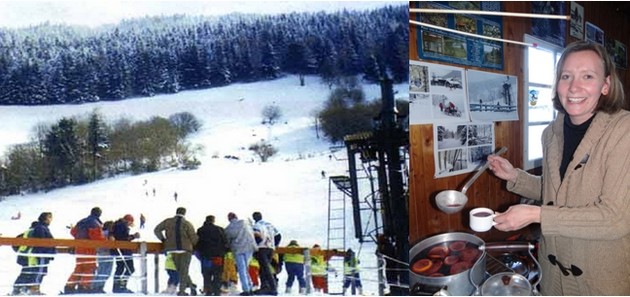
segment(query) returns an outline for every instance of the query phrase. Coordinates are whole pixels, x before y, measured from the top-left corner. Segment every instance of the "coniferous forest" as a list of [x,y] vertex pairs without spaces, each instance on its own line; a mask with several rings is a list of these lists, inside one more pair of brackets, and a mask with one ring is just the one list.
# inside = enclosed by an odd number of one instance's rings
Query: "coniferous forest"
[[194,16],[180,15],[126,20],[114,25],[106,25],[94,28],[75,26],[45,24],[21,29],[0,28],[0,105],[18,105],[77,104],[89,102],[119,100],[134,97],[173,93],[186,90],[223,86],[238,82],[248,82],[274,79],[286,74],[316,75],[331,86],[346,76],[357,76],[366,81],[375,82],[386,72],[396,82],[405,82],[408,78],[408,6],[403,5],[363,11],[342,11],[334,13],[296,13],[273,15],[232,14],[224,16]]

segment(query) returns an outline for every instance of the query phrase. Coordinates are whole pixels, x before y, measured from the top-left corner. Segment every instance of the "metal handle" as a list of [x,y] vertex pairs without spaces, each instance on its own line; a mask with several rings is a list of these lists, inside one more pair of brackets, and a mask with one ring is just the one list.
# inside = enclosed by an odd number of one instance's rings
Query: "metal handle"
[[[477,178],[489,167],[489,163],[486,161],[484,165],[475,173],[472,178],[468,180],[468,181],[463,187],[461,191],[462,194],[465,194],[468,189]],[[507,147],[501,147],[499,151],[494,154],[496,155],[500,155],[506,152],[507,151]]]
[[528,242],[512,242],[514,243],[506,242],[500,242],[498,243],[487,243],[483,245],[479,246],[479,250],[483,251],[485,253],[486,250],[501,249],[510,249],[515,250],[522,249],[527,250],[529,256],[533,261],[537,269],[538,273],[537,280],[532,286],[533,295],[537,297],[538,293],[536,287],[540,282],[542,278],[542,270],[540,264],[537,260],[532,253],[535,247],[534,245]]
[[486,243],[486,244],[479,247],[480,250],[529,250],[527,251],[534,249],[534,245],[528,242],[498,242],[494,243]]

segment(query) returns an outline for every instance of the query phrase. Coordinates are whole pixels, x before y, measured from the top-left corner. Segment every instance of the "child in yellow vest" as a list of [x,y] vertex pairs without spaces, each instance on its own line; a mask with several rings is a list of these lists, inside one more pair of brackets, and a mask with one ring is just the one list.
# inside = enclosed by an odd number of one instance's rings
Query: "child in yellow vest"
[[[288,277],[286,283],[286,287],[285,294],[291,294],[293,282],[297,279],[299,287],[299,294],[305,294],[306,284],[304,277],[304,256],[302,252],[298,252],[294,253],[287,253],[283,255],[284,264]],[[300,248],[296,240],[291,240],[287,247],[294,248]]]
[[169,276],[169,278],[167,282],[168,286],[166,290],[161,293],[163,294],[168,294],[172,295],[176,293],[177,291],[177,287],[179,283],[179,275],[176,269],[176,267],[171,254],[167,252],[165,262],[165,267],[166,271]]
[[248,268],[248,272],[252,281],[253,286],[253,290],[255,290],[260,287],[259,286],[259,262],[254,258],[256,257],[252,257],[249,263]]
[[236,285],[238,282],[238,277],[236,269],[236,265],[233,254],[232,252],[227,252],[224,257],[224,261],[222,277],[222,282],[227,292],[236,292]]

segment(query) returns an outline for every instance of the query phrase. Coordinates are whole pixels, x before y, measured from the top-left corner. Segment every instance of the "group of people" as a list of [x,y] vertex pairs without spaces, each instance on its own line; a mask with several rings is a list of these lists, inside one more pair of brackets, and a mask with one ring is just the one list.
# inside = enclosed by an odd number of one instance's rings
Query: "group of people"
[[[131,250],[121,249],[90,248],[78,247],[74,249],[76,256],[76,264],[74,270],[67,281],[63,293],[67,294],[86,293],[104,293],[103,287],[113,268],[112,255],[116,265],[113,289],[113,293],[127,293],[132,292],[126,288],[128,278],[135,271]],[[13,248],[18,252],[17,261],[23,268],[14,283],[12,295],[41,295],[40,288],[43,279],[47,274],[49,262],[54,259],[55,247],[40,247],[21,246]],[[99,207],[95,207],[90,210],[90,215],[80,221],[75,225],[71,227],[70,233],[75,239],[98,240],[121,240],[130,241],[139,237],[138,233],[130,234],[130,228],[134,221],[133,215],[128,214],[116,221],[101,222],[100,218],[102,211]],[[18,236],[24,238],[53,238],[49,229],[53,216],[51,212],[42,212],[36,221],[31,224],[30,228]]]
[[[113,249],[101,248],[75,247],[76,263],[75,268],[66,283],[63,293],[68,294],[105,293],[104,286],[112,271],[114,262],[116,263],[114,275],[112,293],[133,293],[127,287],[128,278],[135,272],[132,250],[117,248]],[[90,215],[80,221],[71,228],[70,232],[74,239],[131,241],[140,237],[139,233],[130,234],[130,229],[134,223],[134,218],[131,214],[127,214],[115,221],[107,221],[103,223],[100,218],[103,211],[98,207],[94,207],[90,210]]]
[[[288,276],[284,293],[291,294],[294,281],[298,283],[298,293],[304,294],[306,289],[303,252],[279,254],[275,252],[282,239],[281,233],[257,211],[252,214],[253,223],[248,219],[241,219],[233,212],[228,213],[229,224],[224,228],[216,225],[214,215],[208,215],[201,227],[197,229],[185,218],[186,208],[178,207],[174,217],[167,218],[154,227],[154,234],[163,243],[166,256],[165,267],[169,277],[164,294],[197,295],[197,287],[189,277],[189,268],[193,255],[200,261],[203,280],[202,294],[217,296],[222,295],[222,285],[239,281],[242,289],[241,295],[278,295],[278,275],[284,265]],[[127,286],[129,278],[135,271],[132,250],[117,248],[100,248],[78,247],[73,250],[76,257],[76,265],[63,290],[62,294],[78,294],[105,293],[105,284],[108,280],[116,263],[113,281],[112,293],[133,293]],[[98,207],[93,207],[89,215],[70,227],[70,233],[75,239],[131,241],[140,237],[139,233],[130,234],[135,218],[129,213],[115,221],[101,221],[102,210]],[[18,253],[18,262],[23,268],[14,285],[13,295],[40,294],[39,287],[56,252],[55,247],[33,247],[21,246],[15,248]],[[329,256],[321,252],[319,245],[315,244],[312,249],[311,262],[313,288],[317,291],[327,293],[327,262]],[[30,238],[53,238],[48,227],[52,221],[52,213],[46,211],[19,237]],[[361,289],[356,258],[350,249],[346,254],[346,279],[343,290],[349,287]],[[300,248],[296,240],[291,240],[287,247]],[[233,277],[223,275],[233,270]]]
[[[190,294],[197,294],[194,291],[196,287],[192,282],[189,275],[189,266],[193,255],[199,259],[203,280],[203,286],[202,293],[209,296],[220,296],[223,283],[222,276],[225,269],[231,268],[227,265],[235,265],[241,285],[242,291],[239,295],[277,295],[277,281],[272,270],[272,260],[275,248],[281,242],[281,234],[272,224],[262,219],[262,214],[258,212],[253,212],[252,217],[255,222],[252,226],[249,220],[239,219],[236,214],[230,212],[227,217],[230,222],[225,228],[215,225],[215,218],[212,214],[206,217],[202,227],[195,230],[192,224],[184,218],[186,209],[181,207],[176,210],[176,215],[161,222],[155,227],[154,232],[157,238],[163,242],[167,261],[165,266],[169,274],[168,287],[164,293],[182,295],[188,295],[187,289],[191,289]],[[260,288],[254,291],[254,285],[258,283],[258,277],[253,279],[250,275],[250,265],[253,261],[252,256],[259,265]]]

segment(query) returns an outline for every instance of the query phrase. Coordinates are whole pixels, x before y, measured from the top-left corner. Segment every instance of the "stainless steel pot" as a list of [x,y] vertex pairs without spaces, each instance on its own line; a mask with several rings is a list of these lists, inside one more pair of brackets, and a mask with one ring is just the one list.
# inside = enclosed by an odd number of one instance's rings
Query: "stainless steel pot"
[[[486,254],[484,249],[472,268],[457,274],[439,277],[430,277],[417,274],[410,270],[410,276],[411,284],[419,283],[426,286],[445,288],[449,295],[472,295],[485,279],[486,261]],[[409,252],[410,259],[414,260],[417,255],[424,250],[432,246],[442,243],[454,241],[462,241],[476,245],[480,247],[484,245],[484,241],[478,237],[467,233],[445,233],[428,238],[418,243],[411,248]]]
[[492,275],[484,282],[481,288],[481,296],[529,296],[533,294],[532,286],[528,279],[518,273],[512,272],[503,272]]
[[538,262],[532,253],[534,246],[533,244],[526,242],[495,242],[480,247],[480,249],[487,250],[516,251],[527,251],[529,257],[533,262],[538,272],[537,280],[532,284],[528,278],[516,272],[503,272],[492,275],[484,282],[479,291],[475,293],[476,295],[480,294],[484,296],[520,296],[539,295],[537,288],[542,276],[542,272]]

